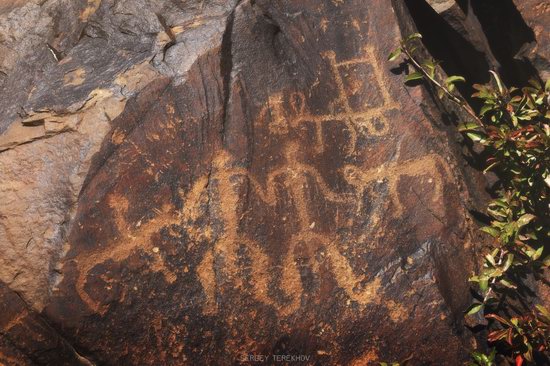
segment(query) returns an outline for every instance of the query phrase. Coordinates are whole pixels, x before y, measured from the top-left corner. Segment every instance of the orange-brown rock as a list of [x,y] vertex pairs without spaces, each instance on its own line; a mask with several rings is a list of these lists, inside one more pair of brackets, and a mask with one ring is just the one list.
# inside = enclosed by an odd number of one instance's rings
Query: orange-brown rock
[[[303,354],[320,363],[372,362],[385,357],[405,358],[412,353],[422,361],[445,340],[448,359],[463,359],[468,339],[453,334],[453,325],[467,304],[468,229],[457,163],[445,141],[445,133],[432,126],[416,103],[424,98],[420,90],[409,96],[398,78],[390,73],[384,59],[400,35],[395,17],[389,8],[327,1],[320,9],[317,4],[284,5],[244,2],[232,10],[214,45],[195,60],[181,83],[171,82],[150,107],[138,113],[139,103],[127,108],[113,123],[112,134],[107,137],[89,172],[67,240],[67,254],[63,259],[62,278],[45,313],[91,358],[101,363],[166,364],[234,363],[250,355]],[[125,339],[125,347],[117,347],[120,337]]]
[[[3,309],[17,309],[1,318],[0,361],[24,364],[171,365],[230,365],[262,360],[270,364],[294,361],[326,365],[376,365],[378,361],[411,359],[414,365],[439,364],[458,365],[467,360],[474,336],[462,325],[462,315],[470,300],[467,279],[473,267],[474,243],[470,196],[484,196],[478,175],[465,165],[439,109],[421,85],[408,90],[385,59],[403,35],[416,30],[408,8],[400,1],[321,0],[295,1],[239,0],[150,2],[137,0],[28,1],[0,8],[0,49],[10,50],[0,56],[0,274]],[[24,331],[13,335],[13,329],[31,329],[26,340]],[[51,358],[38,358],[47,347]]]
[[54,330],[42,316],[27,306],[24,300],[15,292],[11,290],[4,284],[0,282],[0,364],[5,365],[84,365],[88,366],[92,364],[79,355],[67,341]]

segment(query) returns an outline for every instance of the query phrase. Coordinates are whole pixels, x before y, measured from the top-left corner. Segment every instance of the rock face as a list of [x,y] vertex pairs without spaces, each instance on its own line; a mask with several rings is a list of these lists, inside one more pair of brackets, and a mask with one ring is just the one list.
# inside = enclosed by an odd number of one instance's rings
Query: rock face
[[0,340],[0,364],[5,365],[24,365],[33,364],[56,365],[91,365],[88,361],[79,355],[68,342],[64,339],[38,314],[27,306],[24,300],[15,292],[11,290],[4,284],[0,284],[0,297],[2,301],[0,305],[0,326],[2,330],[2,336]]
[[[407,8],[399,1],[326,0],[278,2],[264,0],[181,2],[127,0],[49,1],[15,2],[0,8],[0,48],[10,50],[0,56],[0,203],[0,275],[3,307],[17,309],[1,316],[0,356],[14,364],[188,365],[244,363],[256,356],[293,355],[310,364],[369,364],[411,357],[414,364],[459,364],[467,359],[473,338],[461,324],[462,312],[469,303],[467,278],[473,266],[473,223],[467,212],[471,190],[482,190],[466,169],[430,97],[421,87],[404,89],[401,76],[391,72],[385,58],[405,32],[414,30]],[[31,329],[27,343],[11,329]],[[41,357],[44,349],[57,349],[57,359]],[[56,346],[45,345],[43,339],[57,340]]]
[[537,69],[545,80],[550,79],[550,36],[546,28],[550,22],[550,2],[542,0],[528,0],[524,1],[514,0],[518,10],[534,33],[535,39],[526,55]]

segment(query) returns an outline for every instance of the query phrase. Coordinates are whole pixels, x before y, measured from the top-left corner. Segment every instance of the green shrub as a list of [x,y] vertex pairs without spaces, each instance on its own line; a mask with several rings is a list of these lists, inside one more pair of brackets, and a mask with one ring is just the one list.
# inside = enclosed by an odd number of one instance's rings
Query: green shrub
[[472,85],[476,92],[473,96],[484,103],[479,111],[475,111],[460,94],[456,92],[455,83],[467,81],[460,76],[441,77],[437,61],[430,59],[424,60],[418,54],[422,36],[417,33],[402,40],[400,46],[388,56],[390,61],[401,59],[415,70],[405,77],[405,83],[423,80],[435,90],[439,98],[446,98],[456,104],[465,112],[466,120],[458,124],[458,129],[468,139],[482,146],[488,158],[485,162],[485,172],[491,171],[499,177],[493,199],[486,209],[491,219],[490,224],[479,229],[491,237],[491,246],[483,253],[483,268],[469,280],[477,285],[478,300],[471,305],[465,314],[470,315],[482,312],[487,320],[488,343],[496,347],[489,356],[477,351],[472,354],[474,365],[493,365],[496,353],[520,366],[524,361],[533,362],[536,356],[549,356],[550,332],[550,313],[541,305],[533,305],[524,290],[527,277],[543,282],[544,270],[550,266],[549,248],[550,242],[550,79],[544,87],[537,81],[531,81],[529,86],[521,88],[507,88],[496,73],[491,71],[492,83],[488,85]]

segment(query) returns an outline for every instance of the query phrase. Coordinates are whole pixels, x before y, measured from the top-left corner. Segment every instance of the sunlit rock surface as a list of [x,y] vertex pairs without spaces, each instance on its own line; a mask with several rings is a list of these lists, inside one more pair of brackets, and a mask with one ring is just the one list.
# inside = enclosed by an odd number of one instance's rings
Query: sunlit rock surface
[[366,365],[411,358],[414,364],[460,364],[467,359],[475,339],[462,323],[462,314],[470,301],[467,279],[473,267],[475,221],[468,215],[472,195],[483,195],[483,186],[464,162],[437,105],[421,86],[406,88],[386,57],[403,35],[415,30],[411,15],[400,1],[323,0],[307,1],[148,1],[134,0],[74,1],[15,1],[0,7],[0,274],[3,310],[0,314],[0,360],[8,364],[82,365],[165,365],[240,364],[256,355],[290,355],[307,357],[307,364],[338,365]]

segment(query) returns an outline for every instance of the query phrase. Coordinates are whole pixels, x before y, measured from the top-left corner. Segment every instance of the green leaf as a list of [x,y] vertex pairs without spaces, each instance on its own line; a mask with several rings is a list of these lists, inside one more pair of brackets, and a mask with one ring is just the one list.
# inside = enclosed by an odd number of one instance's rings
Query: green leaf
[[503,271],[507,271],[511,266],[513,262],[514,256],[513,254],[508,254],[506,260],[506,261],[502,269]]
[[483,362],[482,356],[483,355],[479,352],[473,352],[471,355],[478,364],[481,364],[482,360]]
[[475,123],[470,122],[466,122],[459,125],[458,128],[460,132],[473,131],[477,130],[479,129],[479,125]]
[[474,142],[481,142],[485,141],[483,137],[480,133],[474,132],[467,132],[466,135]]
[[432,59],[428,59],[424,61],[423,60],[422,64],[425,68],[430,69],[435,69],[436,65],[434,60]]
[[545,317],[547,321],[550,321],[550,313],[544,306],[536,304],[535,306],[539,311],[541,315]]
[[542,245],[541,247],[536,250],[533,254],[531,258],[533,259],[531,260],[536,260],[540,258],[543,252],[544,248]]
[[428,59],[422,63],[422,65],[427,73],[431,78],[435,78],[436,64],[434,60],[432,59]]
[[405,82],[408,82],[416,80],[423,79],[423,74],[419,72],[413,72],[405,77]]
[[545,90],[546,92],[550,92],[550,79],[548,79],[545,84]]
[[497,278],[503,275],[503,271],[501,269],[497,268],[496,268],[486,274],[491,278]]
[[481,228],[480,229],[480,230],[490,235],[495,238],[496,238],[500,235],[500,231],[493,227],[489,226],[485,226]]
[[468,280],[470,282],[479,282],[479,277],[474,275],[475,276],[471,276]]
[[478,283],[480,290],[484,293],[488,290],[489,284],[489,282],[487,278],[481,278]]
[[514,115],[512,115],[511,118],[513,126],[516,127],[518,126],[518,118]]
[[391,53],[390,54],[388,58],[388,61],[393,61],[397,59],[400,56],[402,52],[402,48],[399,47]]
[[423,36],[419,33],[414,33],[410,35],[405,39],[406,42],[410,41],[414,39],[421,39],[422,37]]
[[481,108],[480,113],[479,111],[480,116],[484,116],[487,112],[493,110],[494,108],[494,106],[490,104],[486,104]]
[[499,282],[499,283],[508,288],[515,289],[517,288],[517,286],[504,279],[501,279]]
[[473,303],[468,309],[466,313],[468,315],[472,315],[482,310],[484,306],[484,304],[480,303]]
[[502,199],[496,199],[492,201],[491,201],[490,205],[495,205],[506,209],[506,208],[510,207],[509,206],[506,200]]
[[491,264],[491,265],[496,266],[496,262],[494,256],[490,254],[489,254],[485,255],[486,260]]
[[541,90],[542,88],[542,86],[538,80],[534,79],[529,79],[528,82],[531,85],[536,89],[534,90]]
[[501,95],[502,94],[504,93],[504,88],[499,76],[498,75],[497,73],[491,70],[489,72],[491,73],[495,80],[497,84],[498,89]]
[[528,224],[534,219],[537,217],[531,214],[524,214],[524,215],[520,217],[517,221],[518,228],[520,228]]
[[446,84],[451,84],[457,82],[464,82],[466,81],[464,77],[456,75],[454,75],[449,77],[445,80]]

